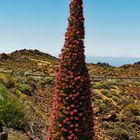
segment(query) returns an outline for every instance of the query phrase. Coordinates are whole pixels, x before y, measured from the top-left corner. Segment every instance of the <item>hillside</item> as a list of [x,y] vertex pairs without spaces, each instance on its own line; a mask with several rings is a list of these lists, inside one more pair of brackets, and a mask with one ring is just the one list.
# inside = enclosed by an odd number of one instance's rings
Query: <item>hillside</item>
[[58,59],[48,54],[41,52],[37,50],[27,50],[26,49],[22,50],[16,51],[10,54],[0,54],[0,70],[6,72],[12,72],[12,71],[16,73],[16,74],[23,73],[21,74],[28,73],[35,74],[39,72],[40,74],[44,74],[49,75],[54,73],[53,70],[57,68]]
[[[44,140],[47,134],[48,120],[49,114],[51,110],[53,99],[53,82],[56,70],[58,66],[58,59],[48,54],[41,52],[37,50],[20,50],[14,52],[10,54],[0,54],[0,109],[0,121],[3,125],[7,127],[9,132],[9,140],[27,140],[31,139],[36,140]],[[139,79],[136,80],[131,78],[140,78],[140,61],[132,65],[126,65],[119,67],[115,67],[109,66],[105,64],[100,63],[96,64],[87,64],[88,69],[91,77],[100,77],[100,79],[93,79],[91,84],[93,92],[93,102],[96,122],[95,123],[96,136],[96,140],[140,140],[140,83]],[[128,79],[121,79],[126,78]]]
[[[37,50],[27,50],[26,49],[22,50],[16,51],[10,54],[0,54],[0,71],[8,72],[12,72],[13,71],[18,74],[19,72],[25,74],[23,73],[30,74],[36,74],[36,73],[41,75],[44,74],[50,76],[54,76],[54,71],[56,71],[58,64],[58,59],[48,54],[41,52]],[[132,65],[124,65],[120,67],[114,67],[107,65],[105,64],[107,63],[88,64],[87,65],[88,70],[90,75],[96,77],[112,77],[125,78],[140,77],[140,62],[138,62]]]

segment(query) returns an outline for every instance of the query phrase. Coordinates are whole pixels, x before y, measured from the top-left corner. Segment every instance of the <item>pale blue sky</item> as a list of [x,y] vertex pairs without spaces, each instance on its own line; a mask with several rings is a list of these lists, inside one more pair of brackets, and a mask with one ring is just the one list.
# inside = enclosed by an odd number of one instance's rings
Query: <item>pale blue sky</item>
[[[69,0],[0,0],[0,52],[8,52],[25,48],[30,49],[38,49],[44,51],[53,55],[58,55],[64,43],[64,35],[66,30],[67,24],[67,19],[69,15]],[[87,56],[103,56],[140,57],[140,0],[84,0],[84,5],[85,27],[86,31],[85,48]]]

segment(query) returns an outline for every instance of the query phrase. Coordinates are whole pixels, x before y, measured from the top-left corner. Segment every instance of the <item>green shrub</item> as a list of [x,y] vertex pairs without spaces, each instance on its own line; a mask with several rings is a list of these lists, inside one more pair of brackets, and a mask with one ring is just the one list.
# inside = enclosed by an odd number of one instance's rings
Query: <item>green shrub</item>
[[98,99],[102,99],[101,96],[98,92],[94,92],[93,94],[93,98]]
[[121,105],[125,106],[130,104],[134,102],[134,99],[132,98],[123,97],[119,99],[117,103],[119,104],[117,105]]
[[103,103],[99,101],[98,103],[98,101],[94,103],[97,104],[99,108],[99,112],[102,113],[106,110],[106,105]]
[[112,95],[108,92],[106,95],[106,97],[111,98],[112,98]]
[[136,116],[140,115],[140,106],[134,103],[132,103],[128,105],[124,108],[124,111],[123,111],[125,115],[130,116]]
[[102,89],[101,92],[104,96],[105,95],[108,93],[108,90],[104,89]]
[[54,78],[46,78],[45,80],[46,84],[54,84]]
[[139,140],[137,139],[131,134],[132,133],[128,131],[125,129],[119,128],[115,128],[113,129],[109,129],[108,131],[110,135],[117,138],[117,140]]
[[102,124],[102,126],[109,134],[111,136],[114,138],[116,139],[114,140],[139,140],[138,135],[137,137],[138,132],[137,134],[135,127],[136,129],[138,125],[134,124],[136,123],[121,122],[115,122],[115,123],[104,121]]
[[111,100],[107,98],[108,99],[104,99],[103,102],[104,104],[105,102],[106,106],[108,105],[112,105],[112,101]]
[[23,99],[27,96],[20,91],[21,90],[15,89],[14,88],[13,92],[16,96],[21,98],[22,99]]
[[[101,108],[105,108],[104,109],[102,113],[108,113],[113,110],[116,111],[114,110],[118,110],[118,107],[114,105],[112,101],[109,99],[105,99],[102,101],[103,103],[101,106]],[[102,107],[102,105],[103,105],[103,106]]]
[[106,82],[108,83],[104,82],[102,82],[98,85],[96,85],[96,89],[110,89],[111,87],[110,83]]
[[13,78],[5,74],[0,74],[0,82],[4,84],[6,86],[4,87],[10,88],[14,87],[16,83],[16,80]]
[[103,121],[102,126],[103,128],[107,130],[108,129],[113,129],[114,127],[112,125],[111,126],[109,122],[105,121]]
[[124,96],[128,95],[124,92],[120,92],[119,95]]
[[110,92],[113,96],[118,97],[120,97],[120,93],[119,95],[115,90],[111,90]]
[[102,104],[101,100],[95,99],[94,102],[94,104],[100,108],[101,105],[102,107],[103,102]]
[[128,124],[129,129],[134,129],[138,127],[138,125],[136,123],[132,122]]
[[105,89],[101,91],[102,94],[107,97],[110,98],[112,97],[111,93],[107,90],[105,90]]
[[1,123],[6,126],[9,127],[16,129],[18,129],[22,130],[26,129],[28,123],[27,122],[23,108],[18,101],[14,98],[10,96],[5,86],[0,83],[0,123]]
[[50,77],[51,78],[45,77],[47,78],[42,78],[37,81],[38,85],[39,85],[43,88],[45,88],[47,84],[48,85],[53,85],[54,83],[54,78]]
[[100,84],[101,83],[95,82],[91,84],[93,89],[98,89]]
[[33,78],[31,77],[26,80],[28,85],[30,85],[34,91],[37,87],[37,81]]
[[115,101],[113,102],[118,102],[120,98],[114,97],[111,98]]
[[31,87],[29,85],[25,84],[19,84],[21,85],[17,85],[19,86],[17,87],[19,91],[20,91],[25,94],[31,96],[32,94]]

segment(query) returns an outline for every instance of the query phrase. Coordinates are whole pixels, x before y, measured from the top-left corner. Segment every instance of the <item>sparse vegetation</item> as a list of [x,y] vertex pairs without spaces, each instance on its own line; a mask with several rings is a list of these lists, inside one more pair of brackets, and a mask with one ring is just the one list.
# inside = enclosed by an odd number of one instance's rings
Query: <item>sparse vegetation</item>
[[[110,88],[106,88],[106,86],[99,86],[102,85],[103,82],[98,82],[98,86],[95,86],[94,89],[96,91],[93,97],[93,103],[94,101],[96,107],[99,107],[99,110],[97,114],[96,113],[98,120],[102,123],[102,127],[106,130],[107,130],[108,134],[116,139],[121,140],[126,140],[130,139],[134,140],[138,140],[140,139],[139,132],[139,126],[140,120],[139,115],[140,117],[139,111],[140,113],[140,108],[139,103],[140,105],[140,101],[137,97],[139,94],[139,92],[135,92],[139,89],[137,82],[125,82],[118,81],[110,83],[109,86],[110,84]],[[131,91],[125,90],[129,87],[131,87]],[[133,95],[131,94],[132,92],[133,94]],[[137,89],[136,87],[137,84]]]
[[20,105],[20,102],[16,101],[16,99],[10,95],[10,94],[6,88],[1,82],[0,84],[0,122],[4,125],[8,127],[11,127],[16,129],[25,130],[27,126],[27,119],[26,119],[24,110],[22,105]]
[[18,85],[17,89],[23,93],[27,95],[32,96],[33,92],[32,94],[31,87],[27,84],[22,84]]
[[1,82],[6,86],[4,87],[10,88],[14,87],[15,83],[16,83],[14,78],[13,78],[8,75],[0,73],[0,82]]
[[[28,50],[16,54],[17,52],[12,53],[12,59],[9,58],[5,60],[0,61],[0,101],[3,93],[5,95],[10,99],[7,99],[10,105],[5,105],[8,110],[4,107],[3,113],[0,113],[1,122],[8,127],[15,128],[11,131],[10,129],[10,138],[14,139],[18,137],[25,140],[45,137],[47,131],[49,114],[51,110],[53,102],[52,98],[54,85],[53,86],[54,79],[50,77],[46,77],[47,74],[41,71],[42,65],[40,65],[38,69],[38,62],[47,65],[47,70],[48,76],[52,75],[53,77],[56,70],[58,61],[55,59],[47,58],[46,59],[47,55],[41,55],[37,56],[36,52],[32,51],[28,53]],[[94,105],[95,111],[95,117],[97,122],[96,127],[96,136],[97,140],[113,140],[111,139],[126,140],[130,139],[133,140],[140,140],[139,132],[140,133],[140,116],[139,112],[140,96],[140,82],[136,80],[132,80],[104,79],[105,80],[93,81],[92,85],[93,95],[92,100]],[[129,65],[126,67],[122,66],[121,68],[109,67],[110,66],[103,67],[98,65],[90,64],[87,65],[91,76],[102,76],[103,78],[107,76],[111,78],[114,77],[138,77],[139,73],[139,63],[133,65]],[[14,129],[25,129],[27,126],[29,129],[26,134],[21,131],[17,131]],[[34,93],[30,96],[26,95],[25,91],[27,90]],[[26,117],[24,125],[19,122],[23,119],[22,115]],[[24,56],[27,61],[20,61],[16,59],[23,59]],[[16,122],[14,118],[18,117],[20,118]],[[5,119],[6,113],[11,115],[7,115],[8,119]],[[37,121],[39,126],[34,125]],[[40,131],[40,135],[35,132]],[[39,61],[35,61],[37,57]],[[17,123],[20,124],[17,128]],[[27,120],[29,120],[29,124],[28,125]],[[108,75],[113,73],[114,75]],[[10,121],[8,120],[10,116]]]

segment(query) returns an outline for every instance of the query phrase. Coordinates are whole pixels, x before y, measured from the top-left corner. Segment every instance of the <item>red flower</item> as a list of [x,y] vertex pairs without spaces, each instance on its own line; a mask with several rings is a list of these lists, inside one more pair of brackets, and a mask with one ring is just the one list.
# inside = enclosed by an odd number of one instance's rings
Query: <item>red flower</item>
[[70,106],[69,107],[68,105],[67,110],[70,110]]
[[71,114],[69,115],[73,115],[74,113],[70,111],[69,113]]

